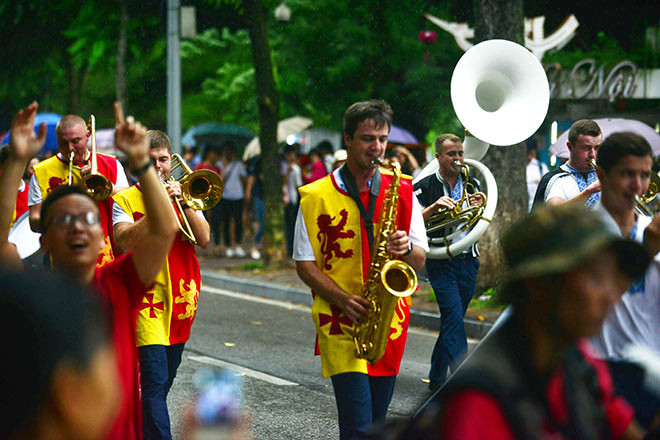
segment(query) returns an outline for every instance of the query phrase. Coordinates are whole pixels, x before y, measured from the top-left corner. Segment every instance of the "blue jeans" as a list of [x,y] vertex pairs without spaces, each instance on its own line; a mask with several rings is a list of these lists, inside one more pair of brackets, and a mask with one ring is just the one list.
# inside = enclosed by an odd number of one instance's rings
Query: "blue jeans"
[[254,244],[258,246],[261,242],[265,229],[265,201],[261,198],[254,198],[253,203],[253,221],[258,223],[258,229],[254,236]]
[[140,366],[140,378],[142,394],[143,428],[144,439],[171,439],[170,423],[166,399],[175,377],[182,355],[185,343],[181,343],[170,346],[156,345],[139,346]]
[[383,377],[371,376],[361,373],[352,372],[339,374],[331,377],[337,405],[340,436],[340,440],[346,440],[365,437],[374,423],[384,423],[388,407],[392,397],[396,376],[387,376]]
[[467,340],[463,320],[469,303],[473,296],[476,283],[476,277],[479,266],[479,259],[463,254],[458,258],[447,260],[437,260],[427,259],[426,264],[429,280],[434,291],[441,315],[440,333],[433,351],[429,376],[431,382],[442,384],[446,379],[447,368],[454,369],[467,353]]

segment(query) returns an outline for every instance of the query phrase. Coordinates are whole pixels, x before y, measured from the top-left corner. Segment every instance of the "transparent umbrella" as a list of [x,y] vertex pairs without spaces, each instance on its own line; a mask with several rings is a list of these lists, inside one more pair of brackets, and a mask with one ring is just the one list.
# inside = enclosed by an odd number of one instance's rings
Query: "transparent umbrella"
[[[299,133],[309,127],[313,122],[311,119],[300,116],[295,116],[293,117],[281,120],[278,124],[277,137],[277,142],[284,142],[289,135],[295,134]],[[261,149],[259,141],[259,137],[254,137],[245,148],[243,156],[243,161],[246,161],[253,157],[258,155],[261,153]]]
[[[640,121],[631,119],[614,118],[593,119],[600,127],[603,134],[603,140],[607,138],[611,133],[629,131],[635,133],[643,137],[648,141],[652,148],[654,157],[660,156],[660,134],[656,132],[653,128]],[[556,156],[562,158],[569,158],[569,152],[566,143],[568,139],[568,129],[557,139],[555,143],[550,146],[550,152]]]

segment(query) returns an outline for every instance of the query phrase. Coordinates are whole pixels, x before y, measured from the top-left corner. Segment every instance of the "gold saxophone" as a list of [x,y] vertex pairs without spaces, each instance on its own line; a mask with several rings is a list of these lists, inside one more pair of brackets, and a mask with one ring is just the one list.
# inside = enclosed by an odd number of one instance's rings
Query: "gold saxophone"
[[[361,296],[367,299],[371,304],[367,314],[367,318],[362,324],[356,324],[353,339],[355,344],[357,357],[367,360],[372,363],[377,362],[384,354],[389,337],[393,315],[400,298],[411,295],[417,287],[417,276],[413,269],[406,263],[400,260],[392,259],[385,249],[387,239],[396,229],[397,208],[399,197],[399,189],[401,177],[401,170],[398,162],[392,162],[390,166],[394,174],[393,179],[383,201],[380,219],[374,230],[374,244],[367,279],[361,290]],[[380,159],[374,163],[381,164]]]

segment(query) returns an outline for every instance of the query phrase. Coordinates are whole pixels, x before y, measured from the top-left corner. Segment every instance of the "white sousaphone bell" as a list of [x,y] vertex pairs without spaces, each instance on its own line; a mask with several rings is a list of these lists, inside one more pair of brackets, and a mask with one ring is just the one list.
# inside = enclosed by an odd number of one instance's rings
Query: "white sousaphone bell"
[[[451,81],[451,98],[456,115],[466,129],[464,144],[464,156],[466,164],[477,169],[483,177],[487,184],[486,205],[479,219],[469,233],[457,241],[452,240],[462,232],[458,230],[444,237],[428,240],[433,245],[426,257],[434,259],[445,259],[459,254],[476,242],[487,228],[496,208],[498,195],[496,181],[488,168],[480,162],[490,145],[505,146],[520,143],[535,133],[543,122],[547,113],[549,102],[549,87],[545,71],[536,57],[524,47],[511,41],[494,39],[485,41],[474,46],[463,55],[455,67]],[[416,182],[438,170],[438,160],[432,160],[413,181]]]

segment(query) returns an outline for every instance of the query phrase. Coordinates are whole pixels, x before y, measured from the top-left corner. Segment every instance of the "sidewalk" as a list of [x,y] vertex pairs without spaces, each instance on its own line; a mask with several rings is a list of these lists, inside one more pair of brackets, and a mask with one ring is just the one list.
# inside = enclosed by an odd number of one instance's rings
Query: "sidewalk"
[[[200,251],[198,255],[202,274],[202,281],[204,285],[274,299],[312,306],[312,299],[310,290],[298,277],[293,263],[282,269],[270,269],[266,271],[260,268],[260,262],[246,258],[231,258],[206,256]],[[410,325],[434,331],[438,331],[440,327],[440,317],[438,311],[437,302],[428,300],[428,294],[431,290],[430,286],[426,280],[420,280],[420,286],[417,293],[413,295],[413,305],[411,309]],[[499,312],[469,310],[464,322],[468,338],[480,339],[486,334],[499,314]]]

